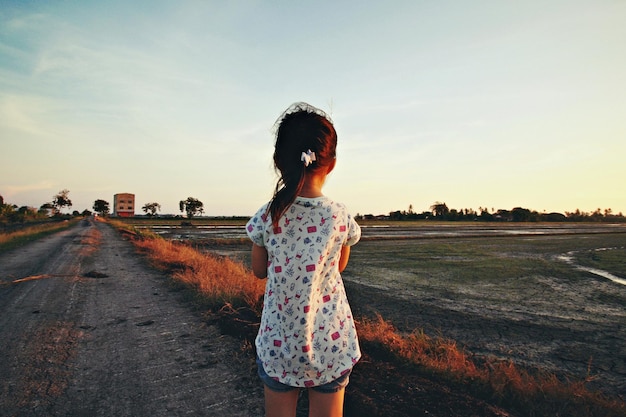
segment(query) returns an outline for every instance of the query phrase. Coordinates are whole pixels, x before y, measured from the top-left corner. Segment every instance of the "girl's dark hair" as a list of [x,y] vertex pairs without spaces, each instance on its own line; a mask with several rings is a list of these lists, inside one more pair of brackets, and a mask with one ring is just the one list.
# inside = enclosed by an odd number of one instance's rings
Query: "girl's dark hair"
[[[292,105],[281,115],[275,124],[276,136],[275,149],[273,157],[275,168],[280,176],[277,182],[273,198],[270,204],[269,209],[273,226],[277,227],[280,218],[295,200],[303,187],[306,171],[313,172],[328,167],[334,159],[336,154],[337,135],[330,117],[321,110],[306,103],[299,102]],[[310,151],[315,153],[315,160],[307,166],[301,158],[303,153]]]

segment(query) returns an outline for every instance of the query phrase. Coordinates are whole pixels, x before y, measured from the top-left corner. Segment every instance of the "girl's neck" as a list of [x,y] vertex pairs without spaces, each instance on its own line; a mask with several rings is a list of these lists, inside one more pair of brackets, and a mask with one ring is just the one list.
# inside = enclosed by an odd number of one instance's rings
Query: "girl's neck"
[[316,174],[312,173],[305,176],[304,184],[301,190],[298,194],[298,196],[308,198],[315,198],[323,196],[322,189],[325,179],[326,175]]

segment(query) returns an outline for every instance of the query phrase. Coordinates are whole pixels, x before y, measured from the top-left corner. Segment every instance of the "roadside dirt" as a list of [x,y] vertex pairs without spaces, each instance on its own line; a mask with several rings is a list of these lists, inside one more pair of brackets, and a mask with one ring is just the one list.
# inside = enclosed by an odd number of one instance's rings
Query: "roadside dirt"
[[135,253],[132,246],[107,225],[85,220],[80,225],[0,256],[0,376],[0,416],[167,416],[198,415],[241,416],[262,415],[262,392],[246,354],[242,350],[240,341],[223,335],[215,324],[211,325],[185,302],[180,290],[169,285],[165,275],[148,267]]

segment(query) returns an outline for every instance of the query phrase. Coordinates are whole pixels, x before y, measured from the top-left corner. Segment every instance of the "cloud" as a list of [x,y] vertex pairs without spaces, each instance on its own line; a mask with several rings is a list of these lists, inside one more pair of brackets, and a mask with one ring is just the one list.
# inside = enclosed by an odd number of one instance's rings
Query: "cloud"
[[6,185],[0,184],[0,185],[5,192],[5,202],[9,198],[14,197],[18,195],[35,191],[39,191],[52,190],[55,184],[48,180],[44,180],[37,183],[17,185]]
[[41,27],[46,21],[46,15],[39,13],[34,13],[32,14],[27,14],[7,21],[5,27],[11,31],[30,30],[34,28]]
[[41,97],[25,95],[5,95],[0,97],[0,127],[3,130],[15,131],[38,136],[44,136],[48,133],[48,129],[44,127],[46,124],[42,119],[52,111],[53,105],[50,101]]

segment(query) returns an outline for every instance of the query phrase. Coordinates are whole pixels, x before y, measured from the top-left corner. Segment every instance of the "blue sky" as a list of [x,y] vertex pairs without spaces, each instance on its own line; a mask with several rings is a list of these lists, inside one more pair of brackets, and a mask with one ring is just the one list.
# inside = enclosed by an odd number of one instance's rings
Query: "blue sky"
[[163,213],[179,213],[177,202],[191,196],[204,202],[206,215],[250,215],[271,196],[276,178],[271,163],[273,140],[271,128],[279,114],[294,101],[306,101],[331,113],[339,134],[338,163],[324,190],[327,195],[346,204],[353,213],[380,214],[410,207],[421,213],[438,200],[453,208],[511,209],[519,206],[542,212],[606,209],[626,213],[626,48],[626,1],[344,1],[295,2],[291,1],[0,1],[0,193],[8,203],[38,207],[63,189],[69,189],[74,210],[90,209],[97,198],[113,202],[113,193],[134,192],[138,207],[153,201],[161,204]]

